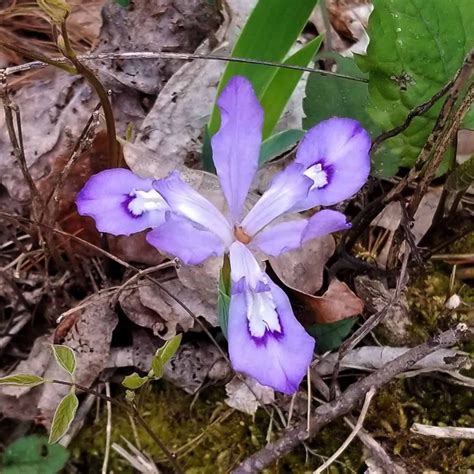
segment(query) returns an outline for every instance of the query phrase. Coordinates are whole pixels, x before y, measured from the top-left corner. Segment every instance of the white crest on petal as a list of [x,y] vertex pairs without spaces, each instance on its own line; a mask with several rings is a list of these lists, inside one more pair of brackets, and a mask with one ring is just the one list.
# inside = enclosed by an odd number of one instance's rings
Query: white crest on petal
[[318,164],[313,165],[307,169],[304,173],[304,175],[311,179],[313,183],[310,189],[311,192],[314,189],[320,188],[328,184],[328,174],[324,171],[321,163],[316,163]]
[[256,292],[252,289],[248,288],[246,291],[247,311],[247,318],[249,322],[249,329],[252,336],[260,338],[264,336],[267,330],[274,332],[281,332],[281,328],[278,315],[274,301],[270,291]]
[[253,255],[245,245],[239,242],[234,242],[230,248],[231,278],[234,284],[244,279],[246,303],[247,309],[247,317],[249,324],[249,329],[252,336],[259,338],[264,336],[266,331],[281,332],[281,327],[275,303],[268,285],[268,278]]
[[131,213],[135,216],[141,216],[145,212],[157,210],[164,210],[168,209],[168,205],[160,194],[155,190],[153,189],[148,191],[135,190],[130,193],[130,197],[132,198],[128,204],[128,208]]

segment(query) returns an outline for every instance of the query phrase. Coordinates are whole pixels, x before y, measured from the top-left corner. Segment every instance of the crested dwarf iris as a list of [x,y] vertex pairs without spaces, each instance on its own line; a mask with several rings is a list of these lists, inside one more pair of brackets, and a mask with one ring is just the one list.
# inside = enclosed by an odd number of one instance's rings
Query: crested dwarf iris
[[291,220],[286,216],[318,206],[330,206],[354,195],[366,182],[370,169],[370,137],[357,121],[345,118],[332,118],[320,123],[308,131],[299,145],[294,162],[276,175],[268,188],[248,213],[244,216],[244,204],[257,169],[262,135],[263,111],[250,82],[242,77],[232,77],[217,101],[221,114],[221,127],[211,140],[214,162],[228,209],[225,214],[181,179],[176,170],[163,180],[142,179],[126,169],[107,170],[91,177],[76,198],[79,214],[94,217],[98,231],[119,235],[127,235],[151,228],[147,235],[148,242],[161,251],[178,258],[186,265],[197,265],[212,256],[229,255],[231,270],[231,299],[229,311],[228,334],[229,353],[234,369],[252,377],[262,384],[289,395],[296,391],[311,362],[315,343],[294,316],[288,297],[269,277],[262,268],[256,255],[275,256],[299,247],[309,240],[351,227],[343,213],[332,210],[322,210],[305,219],[298,216]]

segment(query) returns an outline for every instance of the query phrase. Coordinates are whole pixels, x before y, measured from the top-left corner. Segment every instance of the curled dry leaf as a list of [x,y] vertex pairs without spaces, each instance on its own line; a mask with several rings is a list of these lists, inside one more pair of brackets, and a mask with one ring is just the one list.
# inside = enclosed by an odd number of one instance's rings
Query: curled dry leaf
[[[107,299],[97,296],[87,307],[80,311],[79,315],[75,314],[71,315],[75,322],[65,334],[62,343],[75,351],[77,363],[77,369],[75,374],[77,383],[85,386],[90,387],[105,367],[109,357],[112,334],[118,320],[116,314],[109,308]],[[46,384],[33,390],[28,390],[24,387],[1,387],[0,392],[0,410],[4,415],[25,420],[36,420],[48,427],[57,405],[62,397],[69,391],[68,387],[54,384]],[[44,336],[37,339],[26,361],[21,362],[15,372],[21,371],[44,377],[49,380],[55,379],[68,381],[68,376],[57,364],[52,353],[50,345],[53,341],[53,336]]]
[[[183,65],[170,79],[160,92],[152,109],[144,121],[135,144],[140,144],[151,150],[159,153],[163,160],[173,163],[174,167],[195,163],[202,147],[200,139],[205,125],[209,119],[218,83],[222,72],[225,66],[225,62],[196,60]],[[214,49],[207,40],[195,51],[200,54],[214,54],[225,55],[229,53],[233,44],[249,13],[256,2],[252,0],[227,0],[223,14],[225,15],[223,23],[215,35],[215,40],[222,45]]]
[[[409,347],[394,347],[366,346],[349,351],[341,360],[341,370],[351,369],[370,370],[377,370],[408,351]],[[413,366],[410,370],[424,371],[428,372],[437,371],[455,371],[471,368],[472,364],[468,353],[447,349],[439,349],[423,359]],[[322,358],[313,369],[318,375],[322,376],[331,375],[338,360],[338,353],[331,353]]]
[[260,406],[272,403],[275,401],[275,394],[273,389],[261,385],[253,379],[246,377],[235,377],[225,386],[227,397],[224,402],[231,407],[242,412],[252,415],[255,414],[257,410]]
[[[152,329],[153,333],[166,340],[171,338],[179,332],[186,332],[192,329],[199,330],[199,326],[180,304],[160,290],[153,282],[141,282],[139,286],[123,292],[120,298],[120,304],[127,317],[139,326]],[[198,317],[202,318],[213,326],[217,326],[217,316],[215,304],[210,304],[197,292],[185,287],[178,279],[163,282],[163,286],[172,294],[181,301]]]
[[315,322],[320,324],[333,323],[362,313],[364,309],[364,302],[356,295],[352,291],[344,282],[334,279],[329,285],[328,289],[321,297],[313,296],[305,299],[308,305],[314,310]]
[[335,322],[361,313],[364,308],[362,300],[355,295],[346,284],[336,279],[331,282],[324,296],[315,296],[314,293],[321,289],[325,265],[334,252],[335,248],[334,238],[330,235],[309,241],[298,249],[283,254],[270,260],[271,265],[280,280],[296,294],[297,298],[305,304],[307,310],[301,315],[305,323],[309,325],[316,323],[322,324]]

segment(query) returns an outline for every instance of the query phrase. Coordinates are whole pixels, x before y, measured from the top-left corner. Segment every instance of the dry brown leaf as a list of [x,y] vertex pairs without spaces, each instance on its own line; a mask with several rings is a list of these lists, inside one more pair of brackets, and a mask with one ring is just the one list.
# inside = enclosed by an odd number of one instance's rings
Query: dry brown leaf
[[305,297],[307,304],[313,309],[315,317],[315,322],[320,324],[331,323],[361,314],[364,309],[364,304],[362,300],[352,292],[352,290],[344,283],[334,278],[329,285],[328,290],[320,297],[315,296]]
[[[378,334],[381,334],[389,344],[401,346],[407,345],[411,342],[413,333],[410,329],[412,325],[409,313],[408,301],[403,293],[398,300],[389,308],[387,315],[379,325],[377,329]],[[361,275],[355,278],[354,284],[357,295],[362,298],[366,306],[367,311],[372,314],[380,311],[388,305],[393,295],[395,289],[388,289],[381,281],[369,278],[368,276]]]
[[[122,294],[120,300],[121,306],[127,316],[139,326],[152,329],[155,334],[166,340],[171,338],[179,332],[186,332],[190,330],[200,330],[200,326],[195,321],[179,303],[164,293],[160,291],[158,287],[151,282],[141,282],[137,289],[132,289]],[[178,279],[163,282],[163,286],[190,309],[196,316],[201,318],[212,326],[218,325],[216,303],[206,301],[207,292],[203,294],[185,287]]]
[[[439,187],[437,188],[432,188],[424,195],[414,216],[414,220],[413,225],[410,229],[415,243],[419,243],[422,239],[430,227],[440,199],[443,188]],[[388,205],[379,215],[374,218],[370,225],[373,227],[380,227],[389,231],[389,233],[384,245],[377,255],[377,263],[383,268],[385,268],[387,259],[392,243],[394,235],[400,224],[402,217],[402,210],[400,202],[393,202]],[[404,247],[402,246],[400,254],[404,253]]]
[[299,292],[313,294],[319,290],[323,283],[323,275],[325,264],[333,254],[335,249],[335,244],[334,239],[330,234],[323,237],[309,241],[299,248],[270,259],[271,266],[281,281],[288,287]]
[[[78,137],[98,100],[95,94],[81,78],[69,75],[63,71],[49,69],[31,83],[21,88],[13,98],[20,107],[22,114],[23,138],[27,162],[34,180],[46,176],[55,160],[69,149]],[[151,50],[161,46],[179,46],[181,52],[193,52],[206,36],[217,28],[219,17],[215,6],[205,0],[193,2],[183,2],[179,9],[174,8],[172,0],[157,2],[135,0],[134,8],[124,9],[112,2],[106,4],[103,10],[104,25],[101,30],[99,44],[93,52]],[[118,133],[123,134],[129,125],[138,127],[145,116],[143,93],[156,94],[173,73],[181,66],[181,62],[165,60],[135,60],[131,61],[109,61],[91,62],[90,67],[97,71],[105,87],[113,91],[113,104]],[[15,200],[26,200],[30,193],[12,156],[10,143],[2,114],[0,118],[0,170],[1,182]],[[159,127],[159,121],[152,126]]]
[[252,378],[244,377],[245,383],[241,377],[235,377],[225,386],[227,397],[224,403],[235,409],[253,416],[260,406],[273,403],[275,400],[275,392],[269,387],[264,386],[260,384]]
[[[118,320],[117,316],[109,307],[107,299],[96,295],[88,306],[82,310],[61,342],[75,351],[77,361],[76,380],[78,384],[90,387],[105,367],[109,357],[112,334]],[[49,427],[55,409],[61,398],[69,391],[68,387],[55,384],[46,384],[39,387],[32,388],[16,387],[1,387],[0,392],[0,409],[4,415],[26,420],[34,419]],[[46,336],[37,339],[27,360],[20,363],[14,372],[18,373],[22,372],[42,376],[49,380],[55,379],[69,381],[68,376],[56,363],[52,354],[50,344],[53,340],[53,336]],[[9,409],[16,404],[21,408],[30,407],[21,412]]]

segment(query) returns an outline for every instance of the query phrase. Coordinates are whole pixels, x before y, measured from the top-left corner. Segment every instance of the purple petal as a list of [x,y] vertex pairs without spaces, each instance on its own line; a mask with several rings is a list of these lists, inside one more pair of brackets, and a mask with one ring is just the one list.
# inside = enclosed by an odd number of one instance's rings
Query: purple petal
[[352,226],[347,220],[347,216],[337,211],[331,210],[323,210],[316,213],[308,220],[308,224],[302,236],[302,243],[312,239],[324,236],[331,233],[348,229]]
[[269,188],[263,195],[242,221],[242,228],[248,235],[253,236],[276,218],[281,216],[288,212],[299,202],[305,199],[312,184],[312,180],[303,174],[304,170],[304,164],[293,163],[275,176]]
[[232,295],[229,313],[228,337],[230,358],[234,369],[256,379],[260,384],[269,386],[278,391],[288,394],[294,393],[298,388],[312,360],[315,342],[313,338],[309,336],[294,316],[289,300],[285,293],[266,276],[269,289],[266,295],[262,297],[263,305],[253,305],[251,317],[258,316],[254,311],[265,312],[274,311],[278,316],[279,329],[267,329],[263,336],[252,335],[252,331],[259,331],[259,326],[253,327],[249,324],[248,311],[248,294],[240,292]]
[[95,221],[97,229],[101,232],[105,232],[115,235],[128,235],[160,225],[164,220],[164,215],[168,207],[160,195],[153,190],[152,180],[139,177],[129,170],[121,168],[106,170],[92,176],[77,195],[76,200],[77,208],[80,215],[92,217]]
[[236,284],[243,279],[245,279],[248,285],[253,288],[257,287],[262,277],[263,272],[255,258],[248,248],[248,247],[237,241],[230,246],[231,279]]
[[171,255],[178,258],[186,265],[197,265],[212,256],[217,256],[224,253],[225,247],[219,236],[203,228],[199,228],[185,217],[170,213],[167,213],[165,223],[149,232],[146,237],[148,242],[160,251]]
[[252,246],[256,247],[266,254],[272,256],[276,256],[299,247],[309,240],[320,237],[335,232],[348,229],[350,226],[345,215],[339,212],[331,210],[323,210],[313,215],[310,219],[297,220],[279,223],[262,231],[255,236],[252,241]]
[[298,209],[306,209],[319,205],[331,205],[342,201],[352,196],[366,183],[370,170],[370,158],[369,153],[371,145],[370,137],[357,121],[346,118],[331,118],[320,123],[308,131],[304,137],[297,151],[296,162],[305,165],[305,174],[313,179],[313,185],[307,199],[298,204]]
[[231,227],[228,221],[216,207],[179,177],[179,174],[175,171],[170,174],[166,179],[154,181],[153,186],[163,197],[173,212],[181,215],[198,224],[204,228],[218,235],[225,244],[230,245],[233,239],[233,235]]
[[251,83],[246,78],[237,76],[231,79],[222,92],[217,102],[221,115],[221,127],[211,140],[213,159],[222,188],[228,203],[232,222],[237,223],[240,218],[243,205],[253,178],[257,170],[263,123],[263,110],[256,96]]

